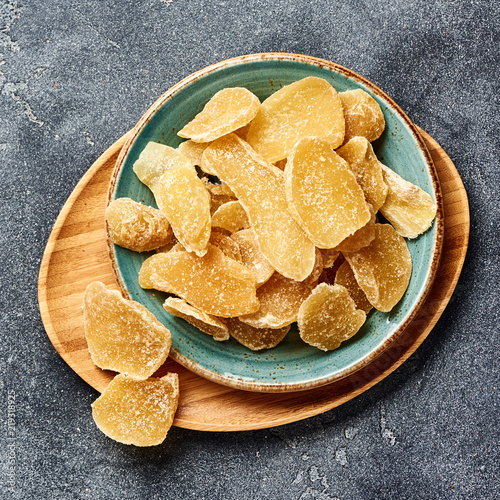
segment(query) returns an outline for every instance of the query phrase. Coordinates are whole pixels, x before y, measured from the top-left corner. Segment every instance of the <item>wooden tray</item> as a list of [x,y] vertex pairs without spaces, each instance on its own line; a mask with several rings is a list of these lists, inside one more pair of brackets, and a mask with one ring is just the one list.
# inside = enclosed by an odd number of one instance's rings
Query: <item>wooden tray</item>
[[[348,377],[323,387],[297,393],[271,394],[241,391],[213,383],[189,371],[169,358],[158,373],[175,372],[179,374],[181,395],[174,425],[185,428],[209,431],[230,431],[259,429],[285,424],[318,414],[338,406],[369,389],[396,369],[414,352],[427,336],[441,315],[455,288],[466,254],[469,232],[469,213],[467,196],[459,175],[452,162],[442,149],[428,134],[420,130],[435,163],[441,183],[445,215],[444,241],[440,267],[429,295],[411,324],[385,352],[365,368]],[[82,297],[87,284],[98,279],[111,288],[118,289],[109,260],[105,239],[104,216],[109,181],[119,152],[127,136],[123,136],[98,159],[80,181],[61,210],[47,244],[40,269],[38,294],[42,319],[48,335],[56,350],[75,372],[98,391],[103,391],[115,373],[96,368],[91,361],[83,331],[82,318]]]

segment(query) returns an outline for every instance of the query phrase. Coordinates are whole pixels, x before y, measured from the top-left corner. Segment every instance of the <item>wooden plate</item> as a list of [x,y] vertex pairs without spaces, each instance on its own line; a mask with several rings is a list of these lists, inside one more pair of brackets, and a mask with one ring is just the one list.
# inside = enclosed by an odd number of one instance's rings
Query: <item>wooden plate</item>
[[[466,254],[469,234],[469,213],[467,196],[459,175],[452,162],[442,149],[428,134],[420,130],[438,171],[443,196],[445,216],[444,241],[440,265],[433,287],[416,316],[405,331],[384,353],[363,369],[341,380],[319,388],[301,392],[281,394],[251,393],[216,384],[196,375],[169,358],[158,373],[175,372],[179,373],[181,395],[174,425],[185,428],[210,431],[229,431],[259,429],[285,424],[318,414],[340,405],[369,389],[396,369],[417,349],[433,328],[450,299],[459,277]],[[39,275],[39,303],[42,319],[48,335],[55,348],[74,371],[98,391],[103,391],[115,373],[98,369],[91,361],[83,331],[81,306],[84,289],[91,282],[97,280],[114,289],[118,289],[108,257],[104,221],[108,184],[120,150],[127,138],[126,134],[108,149],[85,174],[68,199],[56,221],[44,254]]]

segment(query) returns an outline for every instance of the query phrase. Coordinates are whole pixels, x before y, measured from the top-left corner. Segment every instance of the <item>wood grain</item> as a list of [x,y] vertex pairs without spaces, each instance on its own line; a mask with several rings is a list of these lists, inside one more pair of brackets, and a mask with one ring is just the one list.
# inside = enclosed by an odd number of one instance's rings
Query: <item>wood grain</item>
[[[229,431],[259,429],[285,424],[312,416],[341,405],[372,387],[402,364],[418,347],[429,334],[449,301],[458,280],[467,250],[469,231],[469,213],[467,196],[459,175],[450,159],[438,144],[425,131],[420,131],[435,163],[439,176],[444,201],[445,219],[444,243],[440,266],[433,287],[414,320],[399,338],[381,355],[365,368],[339,381],[313,390],[283,394],[268,394],[242,391],[216,384],[200,377],[169,358],[158,373],[174,372],[179,373],[181,396],[174,424],[184,428],[209,431]],[[92,166],[78,184],[63,207],[50,236],[42,262],[39,277],[39,303],[42,319],[48,335],[55,348],[72,369],[98,391],[103,391],[115,373],[101,370],[93,365],[88,352],[83,330],[81,305],[84,290],[90,282],[97,280],[114,289],[118,289],[109,261],[105,239],[104,216],[109,181],[118,153],[128,137],[124,136],[109,148]]]

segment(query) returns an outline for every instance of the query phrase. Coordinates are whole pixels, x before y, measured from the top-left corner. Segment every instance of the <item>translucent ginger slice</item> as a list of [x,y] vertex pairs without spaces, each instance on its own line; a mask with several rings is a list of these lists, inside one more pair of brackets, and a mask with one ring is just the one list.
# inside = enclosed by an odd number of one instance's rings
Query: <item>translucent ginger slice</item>
[[358,89],[349,91],[338,93],[342,103],[345,117],[345,137],[344,142],[348,142],[352,138],[356,136],[360,136],[364,137],[371,142],[379,138],[385,129],[385,120],[384,115],[377,101],[365,91],[361,89]]
[[165,310],[177,317],[183,319],[205,333],[212,336],[217,341],[224,341],[229,339],[229,332],[227,327],[222,320],[214,316],[205,313],[190,305],[182,299],[170,297],[165,301],[164,306]]
[[265,349],[275,348],[286,336],[290,329],[290,325],[278,329],[264,328],[255,328],[235,318],[230,318],[226,320],[231,336],[241,344],[250,349],[255,351]]
[[161,378],[150,378],[146,380],[135,380],[125,375],[117,375],[92,405],[92,415],[97,426],[105,435],[118,442],[142,447],[158,445],[163,442],[173,423],[175,413],[177,409],[179,396],[179,385],[177,373],[170,373]]
[[325,351],[337,349],[341,343],[350,338],[357,333],[366,320],[365,312],[357,309],[354,301],[344,287],[339,285],[330,285],[323,283],[318,285],[300,307],[298,318],[299,333],[304,342]]
[[219,207],[212,217],[212,227],[225,229],[232,234],[242,229],[246,229],[250,227],[250,225],[247,214],[239,201],[231,201],[224,204]]
[[193,141],[189,139],[189,140],[183,142],[179,145],[177,149],[190,161],[193,166],[201,166],[201,161],[203,153],[206,148],[211,142],[198,143]]
[[238,87],[222,89],[213,96],[198,115],[178,132],[179,137],[189,138],[196,142],[209,142],[229,133],[235,131],[249,123],[256,115],[261,105],[259,99],[251,92],[245,88]]
[[380,163],[383,173],[385,181],[389,188],[387,197],[384,204],[379,210],[383,215],[393,226],[401,236],[409,238],[415,238],[420,234],[428,230],[431,226],[437,212],[437,207],[431,196],[419,187],[407,181],[386,166]]
[[376,213],[384,203],[387,196],[388,188],[383,175],[381,167],[371,145],[365,137],[354,137],[343,146],[336,151],[339,156],[346,160],[356,177],[357,182],[361,187],[365,195],[367,202],[372,205]]
[[147,379],[163,364],[167,357],[171,346],[171,336],[169,330],[156,319],[154,315],[143,306],[135,301],[124,299],[118,291],[108,290],[100,281],[89,284],[84,293],[83,320],[85,335],[92,360],[98,367],[128,374],[138,379]]
[[335,153],[328,142],[314,137],[300,139],[291,151],[284,171],[286,197],[290,211],[315,245],[320,248],[334,248],[343,240],[365,225],[370,218],[370,212],[363,193],[347,163]]
[[187,250],[199,256],[203,256],[206,252],[211,230],[210,196],[202,182],[198,177],[195,168],[191,165],[175,164],[168,169],[156,185],[154,191],[157,203],[160,209],[166,216],[176,237]]
[[314,245],[297,223],[289,211],[285,196],[283,173],[257,155],[249,145],[232,133],[215,141],[205,150],[204,159],[217,174],[220,179],[234,192],[247,214],[250,224],[256,235],[260,250],[272,266],[282,275],[298,281],[305,279],[310,273],[314,265],[315,255]]
[[411,256],[404,238],[399,235],[390,224],[375,224],[376,234],[371,244],[353,253],[345,253],[344,256],[349,263],[358,284],[366,295],[369,302],[377,309],[384,312],[390,311],[399,301],[406,291],[411,275],[412,265]]
[[366,295],[359,286],[356,280],[353,272],[348,262],[344,261],[337,270],[335,277],[334,284],[342,286],[346,288],[349,294],[356,304],[356,308],[362,310],[367,314],[368,314],[373,307],[366,297]]
[[339,252],[354,252],[369,245],[375,237],[375,231],[376,215],[371,205],[369,207],[371,213],[371,217],[367,224],[358,230],[353,234],[342,241],[336,248]]
[[307,77],[284,87],[273,94],[263,102],[258,113],[252,122],[246,139],[249,144],[270,163],[274,163],[287,157],[290,150],[299,139],[310,136],[314,136],[325,139],[335,148],[341,145],[344,139],[345,124],[342,104],[336,91],[325,79],[314,77]]
[[177,295],[195,307],[208,314],[224,317],[234,317],[254,312],[259,309],[259,302],[256,296],[255,278],[252,272],[242,264],[227,256],[218,248],[209,243],[207,253],[202,258],[191,253],[180,251],[174,251],[156,254],[148,258],[142,265],[139,275],[139,283],[142,288],[159,290]]
[[172,231],[167,218],[161,211],[137,202],[129,198],[120,198],[111,202],[108,206],[105,213],[109,237],[113,243],[128,249],[139,252],[150,251],[168,244],[172,238]]

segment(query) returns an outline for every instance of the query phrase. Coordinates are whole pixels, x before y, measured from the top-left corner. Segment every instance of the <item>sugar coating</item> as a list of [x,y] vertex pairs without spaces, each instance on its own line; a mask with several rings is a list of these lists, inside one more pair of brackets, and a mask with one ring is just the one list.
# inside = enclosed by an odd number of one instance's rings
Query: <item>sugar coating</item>
[[211,223],[213,228],[222,228],[232,234],[242,229],[246,229],[250,227],[250,225],[247,214],[239,201],[230,201],[220,206],[214,214],[213,214]]
[[175,316],[183,319],[203,332],[213,336],[214,339],[218,341],[224,341],[229,339],[229,332],[227,326],[220,318],[207,314],[192,306],[182,299],[170,297],[165,302],[163,306],[165,310]]
[[369,302],[377,309],[384,312],[390,311],[399,301],[406,291],[411,275],[412,265],[411,256],[404,238],[399,235],[390,224],[375,224],[375,237],[371,244],[353,253],[345,253],[344,255],[352,270],[358,284],[366,295]]
[[160,209],[166,216],[176,237],[188,251],[193,252],[202,257],[206,252],[211,230],[210,196],[202,182],[198,177],[194,166],[179,163],[171,166],[163,175],[156,185],[154,191],[157,203]]
[[352,138],[356,136],[361,136],[372,142],[380,137],[385,128],[385,120],[384,115],[377,101],[362,89],[348,91],[339,93],[343,108],[345,119],[345,137],[344,142],[348,142]]
[[181,143],[178,147],[179,152],[185,156],[190,162],[194,166],[201,166],[201,161],[203,153],[206,148],[211,142],[199,143],[195,142],[189,139]]
[[245,88],[235,87],[233,88],[225,88],[216,93],[207,103],[204,108],[194,119],[181,129],[178,133],[179,137],[189,138],[196,142],[207,142],[212,141],[224,135],[234,131],[248,124],[256,115],[260,107],[260,101],[254,94]]
[[135,301],[124,299],[118,291],[108,290],[101,282],[93,282],[85,289],[83,305],[83,324],[89,351],[94,364],[101,368],[128,374],[138,379],[147,379],[163,364],[167,357],[171,346],[171,336],[169,330],[156,319],[154,315],[143,306]]
[[139,275],[139,283],[142,288],[159,290],[177,295],[195,307],[208,314],[224,317],[234,317],[254,312],[259,309],[259,302],[256,295],[256,289],[255,278],[252,272],[242,264],[233,259],[228,257],[218,248],[209,243],[207,253],[202,257],[183,251],[171,251],[167,253],[158,253],[148,258],[142,265]]
[[269,349],[277,346],[284,338],[290,329],[290,326],[286,326],[282,328],[275,329],[267,328],[255,328],[242,322],[236,318],[230,318],[226,320],[230,335],[234,338],[241,344],[250,349],[255,351],[265,349]]
[[420,234],[428,230],[431,226],[437,211],[437,207],[431,196],[419,187],[407,181],[386,166],[380,163],[383,173],[385,181],[389,187],[387,197],[384,204],[379,210],[384,216],[394,227],[401,236],[409,238],[415,238]]
[[371,205],[368,203],[371,215],[370,219],[365,226],[359,229],[353,234],[342,241],[336,248],[340,252],[354,252],[370,244],[375,237],[375,229],[376,215]]
[[357,181],[364,193],[367,202],[371,204],[376,213],[384,203],[388,192],[388,187],[384,179],[381,167],[371,145],[365,137],[354,137],[343,146],[335,151],[347,162],[354,173]]
[[370,213],[362,190],[358,184],[354,175],[346,162],[334,152],[329,143],[324,140],[313,137],[306,137],[297,142],[290,153],[284,172],[286,198],[290,211],[315,245],[320,248],[334,248],[343,240],[365,225],[370,218]]
[[121,443],[143,447],[157,445],[163,442],[173,422],[179,399],[179,385],[177,373],[170,373],[161,378],[150,378],[146,380],[135,380],[125,375],[117,375],[92,405],[92,413],[95,423],[102,432],[112,439]]
[[252,122],[246,138],[247,142],[270,163],[274,163],[287,157],[289,152],[297,141],[303,137],[314,136],[328,140],[334,148],[341,145],[344,139],[345,125],[342,104],[336,91],[325,79],[314,77],[307,77],[284,87],[273,94],[264,101]]
[[347,291],[356,304],[356,308],[362,310],[367,314],[368,314],[373,307],[366,297],[366,295],[357,283],[355,276],[348,262],[344,261],[339,267],[335,276],[334,284],[343,286]]
[[167,218],[161,211],[148,206],[143,205],[129,198],[120,198],[111,202],[106,209],[105,215],[109,237],[113,243],[128,249],[139,252],[150,251],[166,245],[171,241],[173,233]]
[[308,238],[289,212],[285,194],[283,173],[278,169],[264,160],[246,143],[234,134],[230,134],[213,142],[204,152],[204,159],[217,174],[220,179],[233,191],[247,214],[250,224],[256,235],[260,250],[272,266],[281,274],[291,279],[302,280],[309,275],[314,265],[315,253],[314,245]]
[[362,311],[356,309],[356,304],[344,287],[339,285],[330,285],[322,283],[317,286],[303,303],[300,308],[297,321],[301,338],[307,343],[325,351],[337,349],[342,342],[350,338],[357,333],[366,320],[366,314]]

